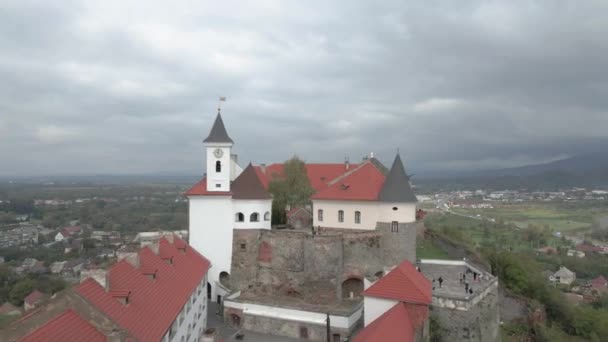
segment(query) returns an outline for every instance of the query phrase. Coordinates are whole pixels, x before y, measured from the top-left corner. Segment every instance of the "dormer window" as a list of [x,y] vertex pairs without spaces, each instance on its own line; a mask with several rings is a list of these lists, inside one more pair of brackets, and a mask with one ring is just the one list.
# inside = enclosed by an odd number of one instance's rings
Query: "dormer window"
[[216,161],[216,165],[215,168],[217,173],[220,173],[221,171],[221,161],[217,160],[219,161]]

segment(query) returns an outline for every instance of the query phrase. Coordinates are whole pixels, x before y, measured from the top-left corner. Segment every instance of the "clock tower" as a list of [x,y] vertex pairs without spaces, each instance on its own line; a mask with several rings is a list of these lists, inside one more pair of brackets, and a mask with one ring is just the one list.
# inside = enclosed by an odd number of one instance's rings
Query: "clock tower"
[[228,135],[223,122],[220,112],[218,110],[218,114],[207,138],[203,142],[206,148],[206,186],[208,192],[230,192],[231,170],[231,149],[233,145],[233,141]]

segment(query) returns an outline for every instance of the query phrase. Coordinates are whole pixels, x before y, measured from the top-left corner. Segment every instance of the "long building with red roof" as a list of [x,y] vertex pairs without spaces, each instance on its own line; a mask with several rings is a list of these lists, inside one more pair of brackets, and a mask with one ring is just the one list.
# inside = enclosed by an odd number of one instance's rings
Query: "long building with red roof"
[[135,252],[123,253],[117,262],[107,269],[95,269],[83,271],[81,283],[28,314],[13,324],[7,333],[11,340],[28,341],[106,341],[110,338],[116,341],[197,341],[202,334],[207,324],[207,272],[211,265],[207,259],[178,237],[172,235],[160,239],[158,244],[145,247]]

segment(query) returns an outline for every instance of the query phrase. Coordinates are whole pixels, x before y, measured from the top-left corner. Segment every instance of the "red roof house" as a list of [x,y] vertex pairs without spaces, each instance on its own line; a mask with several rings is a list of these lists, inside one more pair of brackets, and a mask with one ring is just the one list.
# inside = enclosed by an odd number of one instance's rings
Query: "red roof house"
[[590,286],[592,289],[601,290],[606,290],[606,289],[608,286],[608,280],[604,277],[601,275],[597,277],[590,281]]
[[[179,237],[174,237],[174,244],[170,243],[165,237],[159,241],[159,253],[155,254],[150,248],[146,247],[139,252],[139,269],[135,267],[125,260],[116,263],[108,270],[110,288],[106,290],[97,282],[91,278],[86,280],[76,287],[76,291],[100,310],[141,341],[158,341],[162,338],[205,275],[210,267],[210,262],[191,247],[181,243]],[[151,280],[141,269],[149,270],[155,269],[155,279]],[[122,302],[118,298],[123,298],[127,300]]]
[[397,300],[401,302],[421,304],[427,305],[431,303],[432,299],[432,290],[431,283],[422,273],[417,271],[415,267],[408,261],[404,261],[383,277],[363,292],[364,296],[374,297]]
[[106,337],[92,325],[72,310],[68,309],[61,314],[49,321],[38,329],[21,339],[20,342],[37,342],[41,341],[52,342],[77,342],[81,341],[94,342],[106,342]]
[[[422,331],[421,327],[428,321],[428,308],[432,300],[431,282],[422,275],[409,261],[405,260],[390,272],[364,291],[366,310],[375,311],[382,307],[386,308],[384,312],[378,316],[372,315],[364,317],[366,326],[356,335],[354,341],[359,342],[390,341],[416,341],[416,335]],[[374,298],[382,299],[379,303],[374,302]],[[385,301],[386,299],[391,300],[394,304]]]
[[418,312],[417,305],[411,305],[404,303],[398,303],[367,326],[355,337],[354,342],[398,341],[403,342],[410,342],[415,340],[416,329],[421,322],[417,324],[420,320],[421,314],[426,320],[426,312]]
[[43,293],[37,290],[34,290],[34,291],[24,298],[24,309],[27,310],[34,308],[44,297]]

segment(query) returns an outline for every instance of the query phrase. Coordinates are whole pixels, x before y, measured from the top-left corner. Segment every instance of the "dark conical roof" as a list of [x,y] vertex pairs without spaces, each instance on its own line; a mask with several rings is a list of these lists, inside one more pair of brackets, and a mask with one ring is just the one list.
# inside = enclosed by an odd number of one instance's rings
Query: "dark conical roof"
[[232,139],[228,135],[219,111],[217,116],[210,132],[207,138],[202,142],[209,143],[233,143]]
[[406,173],[399,154],[398,153],[387,176],[378,197],[379,200],[385,202],[417,202],[417,198],[413,192],[409,182],[409,177]]
[[271,195],[267,192],[259,178],[251,162],[233,182],[231,188],[233,195],[233,199],[270,199]]

